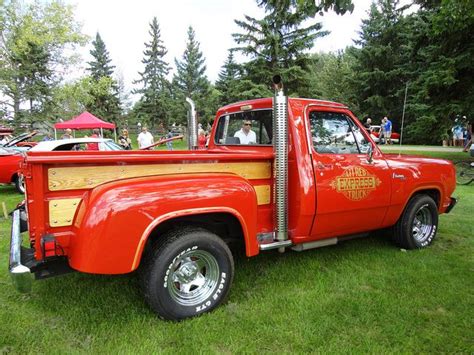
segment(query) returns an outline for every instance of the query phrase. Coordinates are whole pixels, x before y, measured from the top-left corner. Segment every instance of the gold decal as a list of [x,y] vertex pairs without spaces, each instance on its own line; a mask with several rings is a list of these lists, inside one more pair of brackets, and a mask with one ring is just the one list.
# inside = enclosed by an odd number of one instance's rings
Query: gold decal
[[381,183],[380,179],[374,175],[370,174],[367,170],[361,167],[349,167],[344,173],[332,181],[331,180],[330,186],[338,192],[344,194],[345,197],[353,201],[358,201],[367,198],[369,194],[377,188]]

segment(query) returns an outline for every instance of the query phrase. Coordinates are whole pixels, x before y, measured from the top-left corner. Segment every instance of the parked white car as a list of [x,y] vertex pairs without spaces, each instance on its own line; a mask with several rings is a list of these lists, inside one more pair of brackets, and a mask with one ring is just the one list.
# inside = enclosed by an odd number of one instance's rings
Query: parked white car
[[30,151],[78,151],[97,150],[97,149],[91,149],[91,146],[98,145],[98,149],[100,151],[113,151],[124,150],[121,146],[115,143],[112,139],[96,138],[74,138],[70,139],[65,139],[39,142],[37,145],[30,149]]

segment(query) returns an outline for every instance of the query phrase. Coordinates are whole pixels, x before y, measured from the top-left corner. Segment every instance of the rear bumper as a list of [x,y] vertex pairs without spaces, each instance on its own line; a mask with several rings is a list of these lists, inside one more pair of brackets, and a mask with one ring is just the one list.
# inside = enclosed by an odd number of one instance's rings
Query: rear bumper
[[13,283],[14,287],[19,291],[25,293],[30,291],[31,289],[33,275],[32,274],[30,268],[22,264],[21,257],[21,243],[22,241],[20,229],[20,210],[16,209],[13,213],[13,217],[10,241],[9,270]]
[[452,197],[449,199],[451,199],[451,203],[450,204],[446,209],[445,213],[449,213],[454,207],[457,203],[457,199]]

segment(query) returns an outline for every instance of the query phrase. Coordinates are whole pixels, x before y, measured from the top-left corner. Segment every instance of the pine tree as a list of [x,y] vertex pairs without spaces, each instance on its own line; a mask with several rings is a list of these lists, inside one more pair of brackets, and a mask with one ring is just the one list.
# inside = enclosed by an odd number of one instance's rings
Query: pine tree
[[313,47],[316,39],[328,33],[321,30],[321,23],[315,23],[303,28],[303,22],[308,19],[309,15],[302,11],[296,11],[296,4],[289,1],[261,3],[259,5],[265,7],[266,15],[260,20],[246,15],[244,20],[235,20],[236,24],[242,29],[242,33],[234,33],[233,38],[240,47],[234,49],[251,58],[244,66],[248,79],[256,85],[260,85],[270,83],[272,76],[276,74],[282,75],[289,94],[297,94],[303,82],[308,62],[308,56],[304,53]]
[[135,112],[153,127],[157,124],[165,126],[168,125],[170,97],[170,85],[165,77],[169,71],[168,63],[163,59],[168,52],[161,39],[161,34],[158,22],[155,16],[150,24],[149,34],[151,37],[151,42],[145,43],[144,58],[141,60],[144,65],[144,71],[139,73],[140,79],[135,82],[143,86],[134,92],[142,94],[140,101],[140,105],[137,106]]
[[234,55],[232,50],[229,50],[229,53],[227,59],[222,68],[219,74],[215,85],[216,89],[220,91],[219,106],[221,106],[236,101],[240,99],[240,93],[236,91],[236,87],[240,78],[240,68],[238,64],[234,61]]
[[105,44],[101,37],[98,32],[95,39],[92,43],[93,48],[90,52],[94,60],[88,63],[89,67],[88,72],[89,70],[93,79],[98,80],[102,77],[111,77],[113,73],[115,66],[111,65],[111,60],[109,57],[109,53],[106,48]]
[[176,69],[176,73],[173,78],[174,99],[179,101],[175,107],[175,118],[184,123],[186,116],[185,98],[189,97],[195,101],[198,114],[202,121],[208,121],[214,115],[213,108],[206,105],[206,101],[210,93],[210,84],[205,74],[206,69],[205,60],[199,47],[199,43],[195,37],[195,33],[192,27],[190,26],[187,33],[188,37],[186,47],[181,60],[175,59]]
[[348,52],[355,57],[354,70],[354,90],[357,94],[362,115],[372,117],[375,123],[387,115],[392,121],[396,130],[398,130],[402,113],[405,87],[406,83],[409,78],[409,68],[403,68],[409,57],[409,45],[403,41],[404,28],[403,23],[403,15],[404,7],[398,7],[398,1],[388,0],[380,0],[372,4],[369,13],[369,18],[362,21],[361,31],[359,32],[360,38],[355,42],[363,48],[359,49],[351,48]]
[[115,66],[111,65],[111,59],[104,43],[98,32],[95,41],[92,42],[93,48],[90,52],[94,60],[89,63],[88,71],[90,71],[92,80],[94,81],[93,89],[90,93],[93,99],[91,103],[85,108],[90,112],[105,120],[118,123],[121,115],[121,105],[119,97],[119,89],[117,83],[112,77]]

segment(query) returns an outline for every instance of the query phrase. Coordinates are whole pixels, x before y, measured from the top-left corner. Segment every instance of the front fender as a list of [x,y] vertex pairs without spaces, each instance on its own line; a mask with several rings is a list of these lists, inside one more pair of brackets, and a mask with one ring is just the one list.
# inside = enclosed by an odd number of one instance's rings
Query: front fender
[[122,180],[105,184],[96,188],[86,195],[79,209],[75,224],[75,236],[70,249],[70,266],[78,271],[105,274],[121,274],[133,271],[138,265],[144,245],[151,231],[163,221],[183,215],[217,212],[232,213],[241,223],[248,255],[258,254],[258,247],[256,239],[257,207],[257,198],[253,186],[244,178],[231,174],[185,174]]

